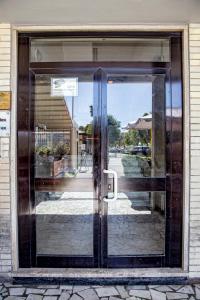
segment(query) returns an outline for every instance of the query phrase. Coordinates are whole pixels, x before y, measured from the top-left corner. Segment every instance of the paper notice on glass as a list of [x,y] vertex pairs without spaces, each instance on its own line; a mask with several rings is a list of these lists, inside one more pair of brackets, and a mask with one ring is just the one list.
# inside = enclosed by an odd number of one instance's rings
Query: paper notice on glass
[[51,78],[51,95],[52,97],[67,96],[74,96],[72,97],[78,96],[78,78],[72,77],[74,78]]
[[5,137],[10,136],[10,112],[8,111],[0,111],[0,137]]

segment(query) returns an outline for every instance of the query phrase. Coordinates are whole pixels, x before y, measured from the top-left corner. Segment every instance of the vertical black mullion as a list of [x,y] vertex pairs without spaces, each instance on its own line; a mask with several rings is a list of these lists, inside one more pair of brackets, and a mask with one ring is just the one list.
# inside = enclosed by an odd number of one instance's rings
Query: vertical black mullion
[[166,106],[165,115],[166,133],[165,131],[166,137],[166,147],[165,151],[166,159],[166,223],[165,230],[166,228],[165,237],[165,266],[170,266],[171,244],[171,201],[171,177],[172,169],[171,167],[172,163],[171,159],[172,147],[172,100],[171,79],[171,68],[167,73],[166,77],[165,86],[166,91],[165,89],[166,100],[165,102]]
[[[154,114],[152,114],[152,129],[154,126],[154,132],[155,130],[154,136],[158,138],[157,135],[157,131],[159,124],[156,124],[156,120],[155,122],[153,119],[157,112],[160,116],[161,112],[162,112],[161,120],[162,122],[161,126],[163,127],[164,135],[163,140],[160,141],[162,147],[165,154],[165,172],[166,174],[167,163],[167,159],[165,151],[166,151],[166,126],[165,122],[166,116],[166,74],[161,74],[163,75],[155,75],[154,79],[152,82],[152,104],[153,108],[152,109],[152,113],[154,110]],[[164,256],[161,262],[161,267],[163,267],[165,259],[165,255],[166,251],[164,247]],[[165,209],[165,234],[167,230],[166,211],[168,209]],[[165,238],[165,247],[167,243],[166,235]],[[166,180],[165,182],[165,190],[166,188]],[[154,174],[155,177],[157,177],[157,174]],[[167,198],[166,196],[166,201],[168,204]],[[157,141],[154,141],[154,145],[155,143]],[[161,182],[161,179],[158,180]],[[154,121],[154,125],[153,127],[153,123]]]
[[32,268],[37,266],[36,247],[36,224],[35,203],[35,128],[34,124],[35,114],[35,74],[31,71],[30,70],[29,77],[29,89],[30,93],[29,97],[30,101],[29,106],[30,123],[29,140],[29,158],[30,172],[29,176],[30,184],[30,208],[31,228],[31,264]]
[[93,107],[93,141],[94,139],[93,148],[93,165],[94,187],[94,229],[93,233],[94,253],[94,267],[100,267],[101,253],[101,224],[99,216],[100,214],[100,208],[101,186],[101,112],[100,89],[101,77],[99,71],[94,72],[94,87],[93,92],[94,96]]
[[100,88],[100,92],[101,114],[101,168],[101,222],[101,230],[102,234],[101,239],[102,243],[101,252],[101,267],[102,267],[106,268],[108,264],[107,260],[108,256],[108,218],[108,203],[104,202],[103,198],[107,196],[108,191],[107,186],[108,188],[107,180],[108,182],[108,175],[103,173],[103,169],[108,169],[108,138],[107,105],[107,75],[101,68],[99,71],[101,75]]
[[171,172],[170,176],[171,186],[170,211],[170,229],[169,227],[170,235],[170,244],[169,267],[181,267],[182,257],[182,219],[183,213],[182,211],[183,207],[182,202],[183,204],[183,138],[182,101],[182,37],[172,37],[171,40],[171,102],[172,106],[171,111]]
[[18,42],[18,88],[17,111],[17,126],[18,130],[17,135],[17,147],[18,159],[17,164],[18,186],[18,226],[19,248],[19,267],[30,267],[31,263],[31,227],[30,204],[30,195],[29,168],[30,170],[29,161],[29,120],[30,116],[29,103],[29,37],[19,37]]

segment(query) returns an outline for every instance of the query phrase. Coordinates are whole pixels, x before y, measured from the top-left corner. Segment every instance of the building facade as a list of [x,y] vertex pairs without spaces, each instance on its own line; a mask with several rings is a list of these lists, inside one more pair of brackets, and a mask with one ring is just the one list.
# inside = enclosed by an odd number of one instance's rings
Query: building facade
[[[0,277],[37,276],[57,276],[72,277],[77,273],[82,277],[141,277],[173,277],[195,279],[200,277],[200,78],[200,23],[194,22],[149,25],[122,24],[81,26],[77,25],[55,26],[46,24],[34,26],[29,24],[21,26],[11,22],[0,23],[0,101],[5,102],[1,112],[1,119],[6,118],[6,136],[3,132],[0,138]],[[101,215],[107,216],[106,223],[100,224],[96,206],[100,198],[107,206],[102,208],[100,203]],[[120,113],[127,108],[134,110],[137,105],[144,108],[138,110],[138,114],[132,114],[129,119]],[[121,92],[124,106],[115,107],[114,101]],[[85,94],[89,97],[87,117],[83,117]],[[112,169],[113,182],[106,179],[104,170]],[[34,140],[34,159],[30,153],[30,141]],[[121,123],[117,126],[111,116],[117,116]],[[59,154],[60,158],[52,162],[52,157]],[[107,99],[107,112],[102,110]],[[108,186],[108,190],[101,190],[102,185]],[[95,168],[101,169],[104,174],[99,174]],[[75,178],[75,185],[67,183]],[[132,54],[132,47],[139,50]],[[109,191],[113,200],[109,203]],[[11,102],[10,108],[8,103],[9,95]],[[29,162],[34,160],[34,168]],[[62,41],[62,53],[59,49]],[[141,100],[135,103],[137,96]],[[129,106],[132,100],[135,106]],[[97,137],[102,140],[95,143]],[[94,188],[95,195],[90,196]],[[76,103],[79,98],[80,108]],[[59,106],[61,112],[56,112]],[[106,80],[106,94],[104,84]],[[105,113],[108,117],[105,122]]]

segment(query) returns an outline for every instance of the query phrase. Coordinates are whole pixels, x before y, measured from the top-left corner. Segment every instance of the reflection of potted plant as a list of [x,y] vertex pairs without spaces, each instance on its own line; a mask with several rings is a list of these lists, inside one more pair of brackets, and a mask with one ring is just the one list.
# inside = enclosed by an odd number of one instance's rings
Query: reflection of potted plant
[[36,154],[35,162],[36,160],[35,167],[35,176],[38,177],[47,177],[51,176],[52,164],[52,150],[50,147],[43,145],[42,146],[38,146],[35,150]]
[[41,156],[48,156],[52,154],[52,149],[50,147],[44,145],[36,147],[36,153]]
[[58,175],[62,172],[63,172],[64,168],[64,156],[69,154],[70,153],[70,149],[69,145],[63,143],[59,143],[53,150],[54,159],[53,166],[53,175],[54,177]]
[[58,146],[57,144],[53,150],[53,153],[55,160],[59,160],[63,158],[65,155],[69,154],[70,150],[70,149],[69,145],[63,143],[59,143]]
[[35,151],[36,155],[36,160],[35,158],[36,163],[35,174],[36,177],[51,177],[51,176],[55,177],[59,175],[64,170],[65,166],[65,162],[64,157],[70,153],[70,149],[69,145],[63,143],[58,143],[54,148],[48,147],[50,146],[43,145],[36,147]]

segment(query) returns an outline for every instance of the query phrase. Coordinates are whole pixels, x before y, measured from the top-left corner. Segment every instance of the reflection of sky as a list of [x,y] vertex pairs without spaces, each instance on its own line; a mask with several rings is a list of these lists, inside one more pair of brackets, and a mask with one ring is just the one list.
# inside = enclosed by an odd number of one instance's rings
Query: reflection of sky
[[[79,82],[78,85],[78,96],[74,98],[74,120],[77,122],[78,126],[84,126],[92,122],[92,118],[90,114],[90,106],[93,105],[93,83],[91,82]],[[72,97],[66,97],[65,100],[66,101],[71,115],[72,115]]]
[[144,115],[144,113],[148,113],[152,111],[152,82],[148,82],[144,83],[123,83],[107,84],[107,93],[108,97],[107,108],[108,114],[112,114],[115,118],[121,122],[121,126],[123,127],[129,123],[135,121],[140,117]]
[[[152,82],[135,83],[115,83],[107,85],[107,97],[108,101],[107,106],[108,114],[113,115],[116,119],[120,121],[122,127],[135,120],[139,117],[143,116],[144,113],[148,113],[152,111]],[[83,125],[84,126],[92,121],[90,114],[90,108],[89,106],[93,104],[93,83],[89,82],[79,82],[78,87],[78,97],[74,97],[74,118],[79,126]],[[71,114],[72,101],[72,97],[66,97],[66,101]]]

